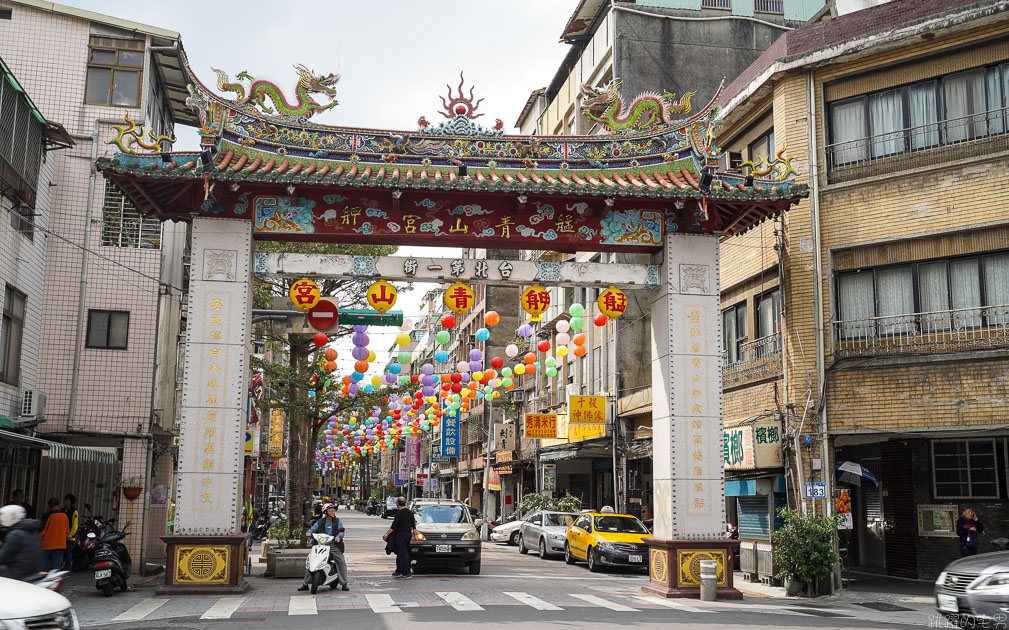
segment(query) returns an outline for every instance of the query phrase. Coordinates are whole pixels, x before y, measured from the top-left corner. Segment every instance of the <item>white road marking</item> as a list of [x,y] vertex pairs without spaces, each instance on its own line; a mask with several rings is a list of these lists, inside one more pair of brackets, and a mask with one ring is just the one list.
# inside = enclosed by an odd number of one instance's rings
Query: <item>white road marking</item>
[[639,612],[639,609],[634,608],[615,603],[593,595],[583,594],[570,594],[570,596],[611,610],[623,612]]
[[546,602],[527,593],[523,592],[504,592],[503,594],[513,598],[522,603],[539,610],[561,611],[565,609]]
[[373,612],[378,613],[401,613],[402,611],[399,605],[396,605],[391,595],[385,594],[366,594],[365,597]]
[[291,596],[289,602],[288,615],[316,615],[318,614],[316,597],[312,596]]
[[220,599],[201,616],[201,619],[229,619],[246,600],[246,597],[225,597]]
[[485,609],[461,593],[457,592],[437,592],[435,594],[458,611],[481,611]]
[[665,607],[679,609],[687,612],[702,613],[714,613],[714,610],[707,610],[694,607],[684,603],[680,600],[646,596],[636,596],[637,600]]
[[169,599],[151,599],[142,601],[128,610],[113,618],[111,622],[138,621],[145,618],[169,601]]

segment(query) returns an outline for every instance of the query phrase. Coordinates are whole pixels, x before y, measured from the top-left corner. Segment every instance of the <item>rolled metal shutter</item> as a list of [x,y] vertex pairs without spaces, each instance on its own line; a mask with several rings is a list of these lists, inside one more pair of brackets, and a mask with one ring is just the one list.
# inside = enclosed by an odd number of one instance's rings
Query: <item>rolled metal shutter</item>
[[761,540],[769,540],[771,528],[768,496],[737,497],[737,522],[740,539]]

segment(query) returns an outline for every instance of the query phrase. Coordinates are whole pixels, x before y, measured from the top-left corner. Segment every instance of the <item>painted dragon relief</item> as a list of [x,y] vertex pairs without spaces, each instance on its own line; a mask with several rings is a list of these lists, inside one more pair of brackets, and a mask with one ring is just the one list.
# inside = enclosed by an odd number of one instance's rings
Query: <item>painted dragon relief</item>
[[[258,107],[262,112],[301,119],[306,119],[334,107],[338,104],[335,86],[341,76],[337,74],[316,74],[303,65],[294,65],[299,77],[295,87],[296,103],[290,104],[277,84],[266,80],[256,79],[243,70],[236,77],[236,81],[231,81],[227,73],[221,70],[213,69],[217,76],[217,89],[223,92],[235,92],[239,105],[252,108]],[[315,94],[323,94],[330,102],[323,104],[314,99]],[[249,87],[238,81],[249,80]],[[273,107],[268,106],[267,99],[272,103]]]
[[626,107],[618,91],[622,83],[619,78],[615,78],[605,85],[597,87],[587,84],[582,87],[582,99],[581,108],[586,117],[598,123],[612,132],[637,131],[651,131],[677,123],[671,116],[687,114],[691,112],[691,98],[697,93],[693,91],[684,94],[679,100],[675,100],[675,95],[667,91],[662,93],[646,92],[639,95]]

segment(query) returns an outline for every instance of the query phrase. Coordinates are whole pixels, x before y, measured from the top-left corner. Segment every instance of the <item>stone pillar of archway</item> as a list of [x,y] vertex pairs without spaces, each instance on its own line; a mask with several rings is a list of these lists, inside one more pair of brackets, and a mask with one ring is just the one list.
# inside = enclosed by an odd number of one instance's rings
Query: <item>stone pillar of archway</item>
[[699,597],[699,564],[702,559],[716,561],[718,598],[741,598],[741,593],[733,587],[732,550],[725,538],[725,518],[721,384],[722,344],[718,273],[718,236],[712,235],[674,234],[667,236],[657,262],[662,265],[663,284],[653,291],[651,305],[652,341],[654,531],[649,543],[649,582],[643,590],[665,597]]
[[167,545],[166,581],[158,593],[243,593],[248,583],[243,579],[247,537],[239,533],[243,471],[243,445],[247,412],[252,290],[251,261],[252,244],[251,223],[245,219],[193,218],[178,472],[176,478],[174,532],[163,538]]

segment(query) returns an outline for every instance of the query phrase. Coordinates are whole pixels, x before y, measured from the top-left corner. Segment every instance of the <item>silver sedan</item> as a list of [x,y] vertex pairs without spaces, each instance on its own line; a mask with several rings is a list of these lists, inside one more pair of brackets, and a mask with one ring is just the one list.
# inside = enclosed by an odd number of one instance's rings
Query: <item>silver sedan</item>
[[541,558],[563,554],[566,532],[577,516],[575,513],[551,511],[536,511],[523,521],[519,530],[519,537],[518,542],[519,552],[525,554],[530,550],[536,550]]

